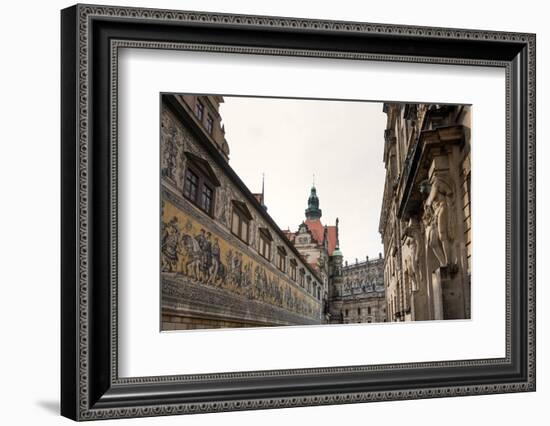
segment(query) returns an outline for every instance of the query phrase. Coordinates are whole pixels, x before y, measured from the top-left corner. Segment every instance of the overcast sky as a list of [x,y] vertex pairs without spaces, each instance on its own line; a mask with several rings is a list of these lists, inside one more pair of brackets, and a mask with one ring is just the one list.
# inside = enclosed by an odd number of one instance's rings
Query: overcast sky
[[262,173],[265,173],[265,200],[269,213],[281,228],[296,231],[300,223],[304,220],[313,174],[322,212],[321,223],[333,225],[338,216],[340,223],[340,246],[346,261],[355,262],[355,257],[363,261],[366,256],[375,257],[382,251],[381,239],[378,229],[385,173],[383,161],[383,148],[386,119],[381,103],[233,97],[226,97],[220,109],[230,150],[230,164],[253,193],[261,191]]

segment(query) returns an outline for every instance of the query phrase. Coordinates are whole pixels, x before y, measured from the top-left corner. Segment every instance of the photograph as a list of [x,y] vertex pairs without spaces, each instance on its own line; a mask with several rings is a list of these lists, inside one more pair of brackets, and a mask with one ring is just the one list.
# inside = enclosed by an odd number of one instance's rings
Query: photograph
[[[244,9],[202,4],[193,10],[170,9],[173,5],[62,5],[60,26],[33,22],[54,38],[60,60],[50,73],[58,84],[35,84],[25,75],[30,90],[60,88],[60,107],[35,115],[39,128],[60,132],[61,149],[50,149],[38,137],[38,165],[54,176],[60,204],[45,191],[24,191],[18,181],[27,179],[33,189],[46,172],[23,173],[17,158],[29,159],[29,145],[19,143],[27,153],[9,156],[14,189],[34,206],[24,209],[19,201],[8,224],[18,242],[10,251],[26,261],[26,240],[14,224],[35,222],[37,202],[58,207],[53,219],[60,229],[58,260],[39,255],[40,288],[48,289],[29,313],[60,306],[54,322],[59,338],[39,332],[26,350],[31,355],[44,339],[58,343],[50,358],[39,364],[59,392],[60,415],[76,421],[152,417],[212,413],[207,418],[250,416],[251,424],[281,422],[274,409],[323,406],[323,419],[359,418],[351,404],[369,403],[369,415],[382,422],[405,410],[396,420],[426,425],[426,403],[437,421],[455,413],[496,412],[500,424],[524,422],[547,395],[539,392],[541,369],[537,367],[537,260],[537,94],[538,48],[545,40],[543,19],[529,7],[496,14],[493,6],[460,7],[450,14],[433,7],[374,3],[362,8],[282,8]],[[61,291],[53,292],[42,284],[45,266],[58,271]],[[20,104],[12,122],[28,122],[27,105]],[[20,95],[21,84],[14,84],[16,98],[24,103],[37,97]],[[45,63],[50,56],[41,43],[35,54]],[[17,267],[11,281],[18,284],[26,267]],[[452,418],[462,425],[473,420],[460,415]],[[30,412],[20,405],[14,415]]]
[[423,321],[467,320],[471,318],[471,141],[472,105],[414,103],[388,101],[260,97],[219,94],[160,93],[160,198],[159,215],[161,331],[277,326],[295,326]]

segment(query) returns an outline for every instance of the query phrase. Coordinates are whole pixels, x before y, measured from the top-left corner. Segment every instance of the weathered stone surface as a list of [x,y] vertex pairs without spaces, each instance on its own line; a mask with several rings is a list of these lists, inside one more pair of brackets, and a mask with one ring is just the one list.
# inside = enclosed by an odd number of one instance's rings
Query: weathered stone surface
[[[164,95],[162,105],[161,148],[161,296],[162,325],[163,330],[198,328],[318,324],[323,321],[323,306],[320,289],[323,284],[317,272],[302,257],[266,212],[264,207],[242,182],[227,163],[229,150],[220,123],[218,108],[223,99],[215,96]],[[290,275],[290,263],[303,270],[309,286],[299,285],[296,278]],[[270,237],[268,254],[260,253],[260,230],[266,230]],[[245,217],[246,221],[236,227],[235,212]],[[281,262],[274,253],[283,253],[286,258]]]
[[470,318],[470,260],[471,256],[470,187],[470,110],[468,106],[450,105],[396,104],[386,103],[383,108],[388,117],[384,155],[386,177],[379,229],[383,240],[385,255],[384,271],[388,320],[393,321]]
[[342,266],[340,274],[333,277],[333,289],[330,301],[330,323],[373,323],[386,321],[386,309],[384,279],[383,271],[384,259],[380,256],[377,258]]

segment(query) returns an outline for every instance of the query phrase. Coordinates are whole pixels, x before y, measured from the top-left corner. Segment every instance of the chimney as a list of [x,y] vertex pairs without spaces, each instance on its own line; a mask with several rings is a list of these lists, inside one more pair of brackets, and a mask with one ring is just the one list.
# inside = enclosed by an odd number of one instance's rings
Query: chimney
[[369,257],[367,254],[366,259],[367,263],[369,261]]
[[382,259],[382,254],[383,253],[379,252],[379,259]]
[[358,264],[358,260],[356,257],[355,262],[357,264]]

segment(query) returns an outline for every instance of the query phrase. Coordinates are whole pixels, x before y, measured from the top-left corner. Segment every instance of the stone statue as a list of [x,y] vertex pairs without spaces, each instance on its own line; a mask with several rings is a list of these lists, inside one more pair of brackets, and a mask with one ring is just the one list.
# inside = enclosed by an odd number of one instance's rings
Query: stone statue
[[426,242],[427,248],[431,249],[438,261],[440,266],[449,266],[456,263],[453,257],[453,246],[456,231],[455,229],[456,223],[454,211],[454,195],[450,185],[439,176],[434,176],[431,183],[428,197],[425,204],[424,221],[426,232]]
[[420,287],[420,283],[422,280],[422,272],[420,256],[421,241],[420,229],[418,223],[412,219],[410,219],[404,231],[405,239],[403,243],[403,268],[409,277],[412,291],[417,291]]

